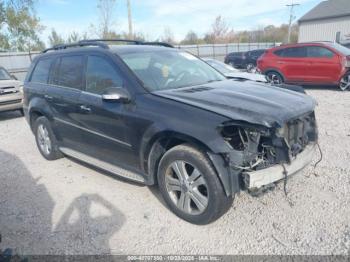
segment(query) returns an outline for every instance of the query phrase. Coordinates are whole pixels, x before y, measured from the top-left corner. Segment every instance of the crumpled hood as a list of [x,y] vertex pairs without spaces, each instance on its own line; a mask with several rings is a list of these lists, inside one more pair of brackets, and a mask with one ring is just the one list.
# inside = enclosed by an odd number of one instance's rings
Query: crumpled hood
[[160,91],[154,92],[155,95],[192,105],[221,115],[237,121],[243,121],[268,127],[282,127],[287,121],[313,111],[316,105],[316,101],[310,96],[296,92],[260,83],[250,82],[240,82],[232,80],[224,80],[226,81],[215,82],[191,87]]
[[244,79],[253,81],[267,83],[267,80],[265,76],[260,74],[256,74],[245,72],[231,72],[233,73],[228,73],[224,75],[229,78],[233,78]]

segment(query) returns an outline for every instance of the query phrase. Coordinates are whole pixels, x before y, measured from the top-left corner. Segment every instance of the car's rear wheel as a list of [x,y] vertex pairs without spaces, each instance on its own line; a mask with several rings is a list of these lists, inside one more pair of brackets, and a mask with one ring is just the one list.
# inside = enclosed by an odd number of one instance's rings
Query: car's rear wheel
[[49,120],[45,117],[40,117],[36,119],[34,127],[34,131],[38,148],[43,157],[47,159],[48,160],[55,160],[63,157],[63,154],[59,151],[57,143],[57,141],[51,128],[51,126]]
[[213,222],[225,213],[231,206],[234,197],[227,197],[212,165],[204,153],[189,145],[179,145],[169,150],[163,157],[160,162],[158,173],[158,182],[161,194],[172,211],[181,218],[191,223],[198,224],[207,224]]
[[273,71],[271,71],[266,74],[266,75],[268,79],[268,81],[272,84],[279,85],[284,83],[284,80],[280,73]]
[[346,91],[346,90],[350,89],[350,72],[346,74],[341,80],[339,86],[342,91]]

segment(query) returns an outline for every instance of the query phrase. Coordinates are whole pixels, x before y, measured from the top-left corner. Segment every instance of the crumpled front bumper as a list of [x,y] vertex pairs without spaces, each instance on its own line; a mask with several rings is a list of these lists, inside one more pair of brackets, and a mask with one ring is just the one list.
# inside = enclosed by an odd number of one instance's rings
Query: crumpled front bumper
[[[245,180],[247,189],[252,190],[259,189],[264,186],[269,185],[273,183],[283,179],[285,177],[284,172],[284,168],[280,165],[275,165],[268,168],[256,171],[248,172],[245,173]],[[294,158],[290,164],[285,164],[286,171],[288,176],[292,175],[296,173],[304,168],[311,163],[315,154],[316,150],[316,144],[312,143],[306,147],[303,151]]]

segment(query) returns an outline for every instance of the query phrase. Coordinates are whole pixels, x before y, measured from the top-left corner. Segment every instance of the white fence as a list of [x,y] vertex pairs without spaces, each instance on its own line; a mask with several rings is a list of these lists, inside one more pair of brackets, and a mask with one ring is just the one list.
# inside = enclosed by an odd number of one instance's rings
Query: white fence
[[[243,52],[258,49],[263,49],[270,48],[276,45],[275,43],[235,43],[231,44],[215,44],[193,45],[182,45],[176,46],[177,48],[189,51],[195,55],[202,57],[209,57],[217,59],[223,61],[226,55],[231,52]],[[4,52],[0,54],[0,65],[8,70],[12,74],[16,76],[19,80],[24,80],[27,71],[30,65],[33,58],[41,52]]]
[[217,59],[223,61],[225,57],[228,53],[235,52],[245,52],[258,49],[266,49],[271,48],[279,44],[275,43],[233,43],[229,44],[215,44],[193,45],[184,45],[176,46],[180,49],[184,49],[200,57],[205,57]]

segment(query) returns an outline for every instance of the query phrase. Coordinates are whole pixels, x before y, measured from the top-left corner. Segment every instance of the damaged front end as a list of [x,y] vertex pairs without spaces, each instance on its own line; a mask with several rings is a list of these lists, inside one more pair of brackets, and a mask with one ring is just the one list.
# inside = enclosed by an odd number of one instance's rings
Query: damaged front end
[[227,122],[220,126],[219,131],[232,150],[226,157],[230,165],[231,173],[239,177],[241,188],[246,189],[252,192],[262,191],[288,175],[292,175],[303,168],[312,161],[318,137],[316,120],[314,112],[302,116],[291,120],[282,127],[269,128],[265,127],[236,122]]

